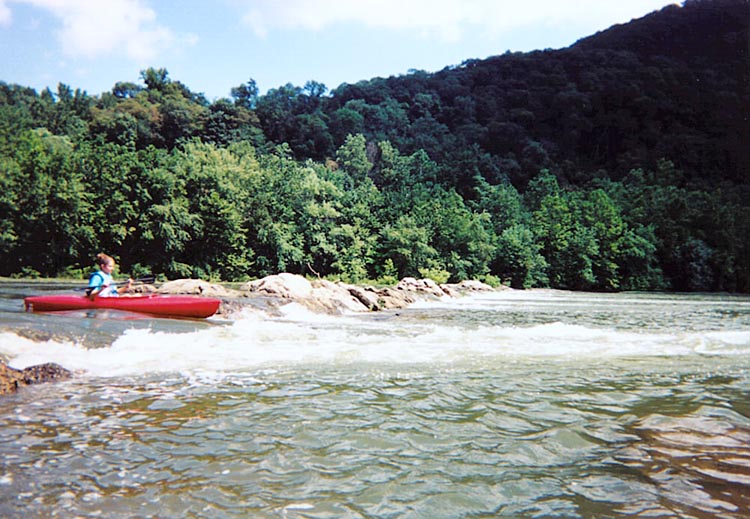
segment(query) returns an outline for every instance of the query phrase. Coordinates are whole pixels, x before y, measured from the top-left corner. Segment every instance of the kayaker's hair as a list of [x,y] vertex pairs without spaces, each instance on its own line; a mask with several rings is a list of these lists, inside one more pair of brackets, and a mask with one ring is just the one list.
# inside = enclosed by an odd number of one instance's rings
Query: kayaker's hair
[[101,266],[104,265],[109,264],[110,262],[114,263],[116,261],[112,257],[104,253],[100,253],[96,255],[96,259],[97,265]]

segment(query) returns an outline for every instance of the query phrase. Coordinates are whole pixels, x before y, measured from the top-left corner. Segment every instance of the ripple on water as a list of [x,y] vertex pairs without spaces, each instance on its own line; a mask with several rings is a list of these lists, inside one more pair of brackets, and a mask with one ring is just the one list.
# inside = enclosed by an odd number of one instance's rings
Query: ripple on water
[[665,506],[686,516],[725,517],[750,517],[750,420],[728,409],[705,406],[688,415],[670,416],[651,414],[633,424],[632,431],[639,439],[619,451],[615,457],[622,464],[639,472],[653,484]]
[[[131,517],[203,517],[297,519],[327,518],[380,519],[486,517],[541,518],[750,518],[750,427],[748,337],[749,302],[734,306],[735,314],[714,313],[715,304],[696,299],[552,294],[541,300],[533,293],[516,293],[500,307],[409,311],[384,323],[351,318],[289,323],[256,320],[219,326],[207,324],[196,332],[180,329],[129,332],[114,345],[94,350],[58,344],[61,355],[106,368],[56,386],[32,386],[0,403],[0,517]],[[51,348],[5,334],[19,352]],[[124,324],[91,319],[81,322],[92,333]]]

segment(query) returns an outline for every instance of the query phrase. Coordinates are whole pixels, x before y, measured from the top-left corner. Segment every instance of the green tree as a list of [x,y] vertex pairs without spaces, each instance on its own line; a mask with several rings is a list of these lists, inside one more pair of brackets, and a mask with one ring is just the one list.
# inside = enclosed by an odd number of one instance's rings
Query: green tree
[[512,288],[520,289],[538,286],[547,286],[548,280],[546,272],[547,263],[539,251],[540,247],[535,240],[532,230],[522,224],[515,224],[503,230],[498,239],[493,269],[502,279],[508,279]]
[[462,198],[454,191],[445,191],[441,188],[435,188],[430,201],[416,208],[415,212],[426,227],[432,229],[431,246],[435,249],[443,264],[443,268],[449,272],[454,281],[476,278],[489,273],[489,266],[495,253],[494,234],[491,229],[490,217],[487,213],[477,214],[471,212],[465,205]]
[[7,211],[2,229],[3,273],[8,274],[30,269],[47,276],[57,275],[70,265],[77,262],[90,249],[94,239],[94,223],[90,216],[90,202],[81,173],[77,166],[76,152],[68,138],[51,135],[48,131],[42,129],[27,132],[22,138],[13,158],[1,161],[3,182],[7,191],[2,195],[0,207]]
[[194,141],[175,153],[174,175],[184,180],[188,204],[189,222],[193,230],[184,248],[179,251],[178,257],[182,263],[191,265],[195,276],[223,279],[240,279],[249,275],[252,263],[253,251],[247,240],[247,221],[246,216],[247,198],[257,164],[243,159],[242,155],[233,154],[231,149],[224,149]]
[[227,146],[234,142],[249,141],[256,147],[263,145],[264,139],[258,118],[254,112],[237,103],[232,103],[226,99],[219,99],[210,105],[205,122],[205,126],[200,133],[202,141],[220,146]]
[[384,264],[389,261],[394,265],[399,277],[410,276],[418,276],[420,268],[443,268],[439,261],[437,251],[430,245],[431,237],[430,230],[422,226],[413,216],[403,215],[394,222],[389,224],[383,228],[381,240],[382,251],[380,255]]
[[360,134],[347,136],[345,143],[337,150],[336,158],[338,165],[354,179],[360,182],[367,177],[373,165],[368,159],[367,154],[365,137]]
[[596,288],[596,280],[593,270],[593,263],[599,251],[593,231],[576,219],[569,197],[562,193],[545,196],[541,201],[540,208],[533,213],[532,228],[541,248],[541,252],[548,264],[548,275],[551,286],[557,288],[580,290]]
[[620,254],[623,239],[627,231],[627,226],[621,216],[619,208],[615,206],[611,198],[602,189],[594,189],[577,197],[576,208],[578,213],[576,219],[584,228],[589,229],[596,245],[597,253],[591,259],[594,282],[594,288],[606,290],[614,290],[619,289],[621,285],[620,266],[617,262],[623,259]]
[[250,79],[248,82],[236,87],[231,88],[231,95],[235,103],[236,104],[249,110],[253,110],[256,106],[259,96],[259,90],[254,79]]
[[151,67],[141,71],[141,78],[149,90],[160,92],[164,92],[167,86],[171,81],[168,76],[168,71],[164,68],[155,69]]

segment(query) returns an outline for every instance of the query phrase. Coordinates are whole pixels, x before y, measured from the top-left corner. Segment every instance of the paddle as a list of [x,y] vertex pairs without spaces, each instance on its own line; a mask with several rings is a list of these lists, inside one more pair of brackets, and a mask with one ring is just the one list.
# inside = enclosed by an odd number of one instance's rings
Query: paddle
[[[150,284],[154,283],[155,279],[155,275],[150,275],[145,277],[139,278],[133,280],[133,284]],[[123,286],[127,284],[127,280],[113,283],[114,286]],[[78,287],[74,289],[77,291],[88,291],[92,287]]]

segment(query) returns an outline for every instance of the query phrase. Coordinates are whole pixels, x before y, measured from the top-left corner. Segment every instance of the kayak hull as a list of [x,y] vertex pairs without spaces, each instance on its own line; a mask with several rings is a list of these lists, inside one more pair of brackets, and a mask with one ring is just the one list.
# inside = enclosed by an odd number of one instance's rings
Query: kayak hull
[[211,316],[217,311],[220,304],[220,299],[192,296],[170,296],[151,294],[128,297],[97,297],[93,300],[86,296],[76,295],[48,295],[27,297],[23,300],[27,311],[44,312],[80,310],[111,309],[167,317],[206,318]]

